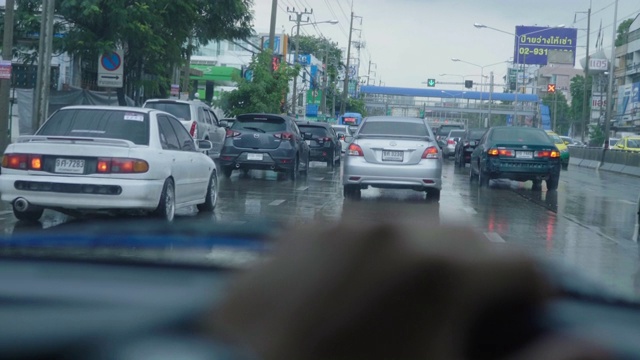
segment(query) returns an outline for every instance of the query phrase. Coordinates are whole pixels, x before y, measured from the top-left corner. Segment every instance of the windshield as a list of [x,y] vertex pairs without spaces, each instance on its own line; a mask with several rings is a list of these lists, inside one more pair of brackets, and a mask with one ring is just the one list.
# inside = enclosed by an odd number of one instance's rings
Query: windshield
[[327,129],[323,127],[315,126],[309,126],[299,125],[299,129],[303,132],[307,133],[311,133],[313,137],[325,137],[329,136],[329,133]]
[[146,103],[145,107],[159,110],[167,112],[182,120],[191,120],[190,104],[171,102],[158,102],[152,101]]
[[[598,284],[596,293],[640,302],[640,0],[525,1],[313,0],[120,0],[0,0],[0,147],[3,152],[0,174],[0,257],[98,263],[98,259],[128,265],[154,264],[153,270],[196,266],[225,275],[230,288],[243,278],[229,275],[253,268],[286,248],[293,252],[317,234],[326,234],[324,245],[364,244],[367,251],[386,251],[396,233],[382,231],[380,226],[416,223],[431,227],[412,238],[423,250],[436,249],[431,237],[446,239],[461,259],[477,245],[492,249],[515,248],[545,271],[548,260]],[[340,312],[329,311],[324,299],[332,290],[326,287],[299,297],[316,301],[317,309],[308,312],[279,297],[254,309],[290,313],[328,334],[336,312],[355,320],[370,305],[382,317],[363,328],[344,326],[339,333],[357,333],[359,329],[390,329],[400,338],[419,321],[422,307],[406,308],[401,326],[390,326],[385,320],[391,309],[401,308],[405,293],[398,292],[397,302],[353,304],[348,289],[375,296],[381,288],[396,288],[384,278],[362,283],[351,275],[384,275],[392,267],[365,257],[351,266],[336,266],[346,255],[335,249],[322,268],[308,272],[284,271],[273,276],[299,275],[287,290],[303,290],[329,273],[325,284],[340,282]],[[479,331],[488,337],[476,343],[493,348],[492,340],[520,334],[520,324],[506,324],[492,312],[476,318],[510,332]],[[349,347],[349,342],[334,342],[299,331],[289,342],[317,346],[310,354],[322,359],[324,347]],[[108,304],[110,284],[126,277],[105,272],[95,284]],[[434,281],[456,288],[460,284],[442,268],[425,266],[419,270],[438,274]],[[0,301],[38,304],[38,299],[4,292],[0,285]],[[466,230],[475,243],[463,247],[447,230]],[[176,290],[172,295],[186,303],[200,302],[202,298]],[[481,356],[463,353],[452,358],[512,358],[509,353]],[[85,331],[71,319],[53,327]],[[475,294],[492,287],[490,280],[468,291]],[[144,328],[132,326],[130,336],[145,337]],[[453,334],[436,338],[449,347],[448,339],[466,337]],[[268,278],[255,291],[272,292]],[[129,293],[133,299],[145,290],[132,285]],[[509,272],[477,271],[488,278]],[[53,283],[50,288],[72,289],[75,285]],[[559,133],[575,140],[565,147]],[[371,238],[349,235],[365,229]],[[246,312],[246,319],[260,321],[255,312]],[[301,259],[291,255],[290,264],[302,266]],[[425,290],[424,302],[439,298]],[[85,343],[101,337],[88,331]],[[390,355],[382,358],[439,358]],[[425,284],[409,277],[404,285]],[[531,282],[523,278],[516,281],[527,289]],[[553,289],[558,298],[572,292]],[[300,330],[283,320],[282,328]],[[336,359],[376,358],[353,355]],[[458,328],[476,331],[474,323]],[[158,309],[172,315],[173,307]],[[305,357],[273,356],[285,360]]]
[[93,110],[85,109],[65,109],[57,112],[49,119],[37,133],[37,135],[52,136],[65,136],[109,138],[128,140],[139,145],[149,145],[149,120],[147,114],[128,111],[121,111],[113,109],[108,110],[98,109]]
[[358,135],[389,135],[412,136],[428,136],[427,128],[424,123],[401,121],[365,121],[359,130]]

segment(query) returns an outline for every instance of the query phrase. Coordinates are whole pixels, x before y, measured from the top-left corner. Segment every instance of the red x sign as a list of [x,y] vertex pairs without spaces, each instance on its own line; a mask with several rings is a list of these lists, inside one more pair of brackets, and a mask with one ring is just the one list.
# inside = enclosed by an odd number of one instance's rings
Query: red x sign
[[552,93],[554,93],[556,90],[556,84],[548,84],[547,87],[547,92]]

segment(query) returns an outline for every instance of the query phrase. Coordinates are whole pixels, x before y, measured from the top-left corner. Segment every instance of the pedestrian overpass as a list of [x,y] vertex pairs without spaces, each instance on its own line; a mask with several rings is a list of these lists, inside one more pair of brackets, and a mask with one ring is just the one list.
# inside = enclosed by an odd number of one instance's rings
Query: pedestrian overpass
[[364,97],[365,106],[369,115],[388,115],[421,117],[436,121],[441,120],[463,120],[468,119],[470,114],[477,114],[482,118],[489,118],[493,115],[511,115],[513,119],[521,116],[531,119],[538,118],[540,98],[535,94],[522,94],[459,90],[446,90],[431,88],[412,88],[369,86],[361,86],[360,92]]

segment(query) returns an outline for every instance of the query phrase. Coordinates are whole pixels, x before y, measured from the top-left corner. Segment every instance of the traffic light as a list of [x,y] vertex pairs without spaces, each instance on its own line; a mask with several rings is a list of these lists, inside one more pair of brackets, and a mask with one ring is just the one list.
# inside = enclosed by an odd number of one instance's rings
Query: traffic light
[[548,84],[547,87],[547,92],[550,93],[555,93],[556,89],[556,84]]
[[436,83],[436,80],[434,79],[428,79],[428,82],[427,83],[428,87],[435,87]]
[[465,88],[469,89],[473,87],[473,81],[471,80],[465,80]]

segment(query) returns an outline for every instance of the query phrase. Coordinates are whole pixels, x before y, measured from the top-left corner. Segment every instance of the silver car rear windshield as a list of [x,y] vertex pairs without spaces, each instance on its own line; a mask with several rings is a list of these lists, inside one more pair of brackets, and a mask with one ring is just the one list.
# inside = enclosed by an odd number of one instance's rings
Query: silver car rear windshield
[[425,137],[429,135],[425,124],[417,122],[393,121],[365,121],[361,126],[358,136],[373,136],[388,135],[397,136],[420,137]]
[[119,110],[89,109],[64,109],[58,111],[52,115],[38,131],[35,135],[52,136],[68,136],[102,138],[107,138],[128,140],[139,145],[149,145],[149,123],[148,114],[144,113]]
[[185,103],[167,102],[149,102],[144,106],[147,108],[152,108],[157,110],[164,111],[173,115],[179,119],[186,120],[191,120],[190,105]]

